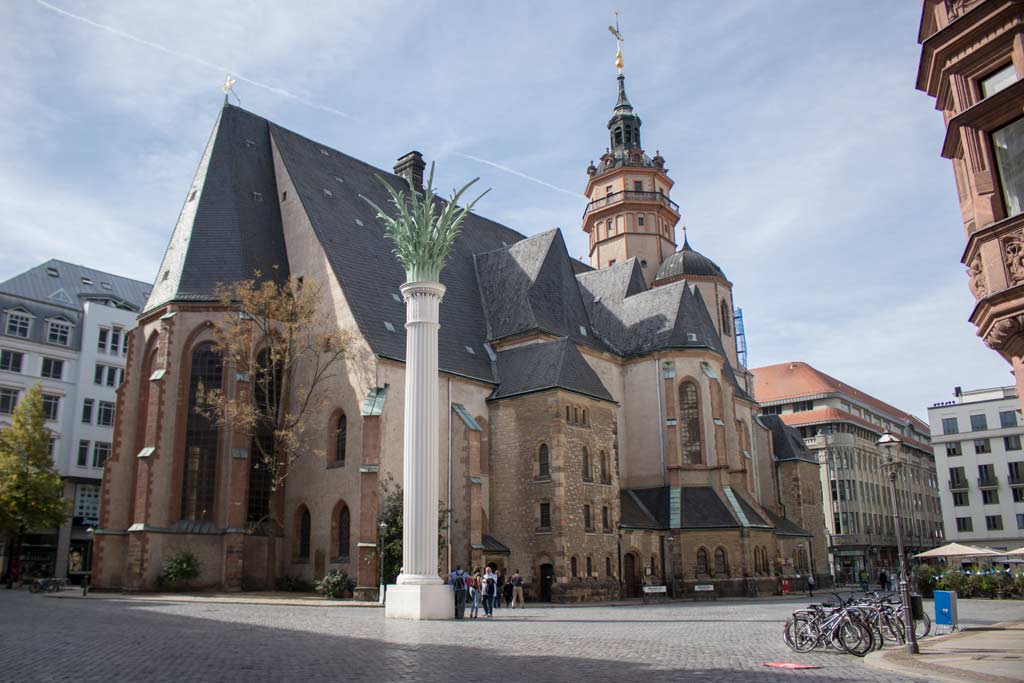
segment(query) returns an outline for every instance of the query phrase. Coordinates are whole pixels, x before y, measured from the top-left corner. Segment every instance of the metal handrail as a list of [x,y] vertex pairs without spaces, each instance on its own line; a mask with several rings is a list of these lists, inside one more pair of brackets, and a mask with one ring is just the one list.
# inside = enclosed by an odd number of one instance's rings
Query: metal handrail
[[656,201],[678,213],[679,209],[678,205],[667,197],[664,193],[659,192],[637,191],[621,191],[606,195],[589,203],[584,212],[584,216],[590,212],[600,208],[628,200],[635,201]]

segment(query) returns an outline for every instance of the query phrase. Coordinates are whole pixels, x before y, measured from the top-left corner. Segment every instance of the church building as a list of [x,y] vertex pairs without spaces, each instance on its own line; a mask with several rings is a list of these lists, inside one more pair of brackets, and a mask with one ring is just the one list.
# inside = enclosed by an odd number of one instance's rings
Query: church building
[[[606,151],[587,170],[587,204],[581,228],[589,237],[590,265],[572,259],[558,228],[527,236],[477,214],[468,215],[440,279],[447,290],[440,308],[440,505],[448,510],[447,542],[439,572],[493,562],[506,572],[521,570],[533,599],[572,601],[638,596],[644,584],[667,584],[676,595],[713,583],[720,594],[774,593],[781,577],[827,570],[818,464],[796,432],[772,416],[760,416],[750,375],[737,354],[732,284],[721,267],[676,237],[680,214],[665,157],[644,153],[640,119],[629,102],[621,69]],[[132,590],[153,589],[164,560],[183,547],[193,550],[202,562],[201,585],[226,590],[273,588],[278,577],[318,578],[336,568],[357,579],[357,596],[375,596],[379,580],[378,527],[382,485],[402,479],[405,342],[404,274],[367,199],[388,206],[378,175],[393,185],[421,189],[425,164],[419,152],[410,152],[388,173],[226,102],[219,114],[146,304],[130,337],[125,384],[118,391],[114,451],[104,470],[99,528],[95,531],[94,586]],[[304,437],[325,445],[328,456],[296,459],[282,487],[271,493],[256,473],[247,435],[218,428],[195,411],[197,386],[218,386],[231,395],[245,379],[222,363],[210,325],[220,316],[230,316],[213,293],[217,285],[254,277],[297,277],[323,285],[325,311],[355,338],[356,352],[329,388],[330,401]]]

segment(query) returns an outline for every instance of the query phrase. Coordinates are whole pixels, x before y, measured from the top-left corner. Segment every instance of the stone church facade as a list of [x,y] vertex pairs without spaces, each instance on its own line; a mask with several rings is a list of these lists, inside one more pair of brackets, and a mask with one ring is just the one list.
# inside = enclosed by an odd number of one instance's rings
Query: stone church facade
[[[447,289],[440,312],[440,504],[449,510],[448,547],[438,571],[487,563],[525,574],[534,598],[575,601],[639,595],[644,584],[669,584],[678,595],[710,582],[723,594],[775,590],[780,577],[826,571],[824,527],[817,463],[796,433],[772,416],[759,416],[750,375],[737,359],[731,283],[716,263],[675,239],[679,211],[663,156],[648,156],[640,145],[640,126],[620,76],[606,153],[588,167],[588,205],[581,228],[590,236],[590,266],[570,258],[559,229],[528,237],[479,215],[469,215],[440,279]],[[187,547],[202,560],[201,585],[229,590],[271,588],[282,575],[311,580],[339,568],[357,579],[359,596],[375,595],[378,582],[378,516],[382,485],[401,480],[405,341],[401,270],[365,197],[384,207],[387,197],[375,175],[395,184],[422,186],[424,163],[418,152],[401,157],[392,175],[225,102],[209,141],[147,303],[130,338],[125,384],[119,389],[114,451],[104,471],[92,582],[101,588],[153,589],[165,558]],[[258,271],[265,277],[297,276],[322,284],[324,312],[355,336],[355,353],[328,388],[330,403],[307,433],[328,455],[296,460],[283,486],[272,492],[253,464],[249,435],[217,428],[193,409],[200,384],[235,392],[246,378],[223,364],[213,342],[212,321],[231,314],[213,296],[217,283],[247,279]]]

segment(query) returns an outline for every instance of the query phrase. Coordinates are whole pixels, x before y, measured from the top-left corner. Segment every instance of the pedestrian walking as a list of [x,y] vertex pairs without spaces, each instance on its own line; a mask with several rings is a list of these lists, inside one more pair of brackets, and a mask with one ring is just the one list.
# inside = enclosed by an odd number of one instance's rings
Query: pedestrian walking
[[879,581],[881,591],[885,592],[889,590],[889,578],[885,570],[883,568],[879,573],[878,579]]
[[467,595],[467,574],[462,570],[461,565],[457,565],[456,570],[450,573],[449,578],[449,582],[453,587],[455,603],[455,619],[464,619]]
[[503,574],[495,566],[493,570],[497,578],[496,579],[495,608],[500,608],[501,606],[504,593],[504,586],[505,580]]
[[493,617],[493,613],[495,597],[497,593],[497,583],[498,577],[492,570],[490,566],[488,566],[482,578],[482,588],[485,616],[489,617]]
[[816,585],[816,581],[813,573],[808,575],[807,582],[808,589],[809,593],[809,597],[813,597],[813,592]]
[[481,588],[482,582],[480,569],[476,569],[469,581],[469,587],[471,603],[471,607],[470,618],[474,619],[478,618],[479,609],[482,597],[481,594]]
[[510,581],[513,588],[512,597],[510,607],[514,608],[518,605],[519,608],[525,608],[525,602],[523,590],[523,578],[517,568]]
[[512,577],[510,577],[504,581],[503,588],[503,600],[506,607],[512,607],[512,603],[514,591]]

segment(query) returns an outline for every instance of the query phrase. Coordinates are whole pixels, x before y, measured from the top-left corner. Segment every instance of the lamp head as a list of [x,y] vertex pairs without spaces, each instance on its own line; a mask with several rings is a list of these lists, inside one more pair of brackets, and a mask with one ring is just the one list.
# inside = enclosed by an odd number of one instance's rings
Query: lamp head
[[900,439],[887,430],[879,439],[876,443],[884,455],[884,463],[888,465],[896,464],[898,461],[899,448],[902,443]]

